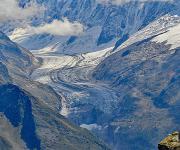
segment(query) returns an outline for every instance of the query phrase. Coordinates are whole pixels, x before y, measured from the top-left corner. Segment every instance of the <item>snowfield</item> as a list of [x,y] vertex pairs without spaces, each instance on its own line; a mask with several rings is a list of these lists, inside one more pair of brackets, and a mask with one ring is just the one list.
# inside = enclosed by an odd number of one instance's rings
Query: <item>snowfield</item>
[[167,41],[166,45],[167,44],[173,45],[171,47],[171,49],[176,49],[174,48],[180,47],[180,36],[179,32],[176,31],[180,31],[180,24],[177,25],[171,28],[165,33],[156,37],[151,41],[153,41],[161,43],[165,41]]

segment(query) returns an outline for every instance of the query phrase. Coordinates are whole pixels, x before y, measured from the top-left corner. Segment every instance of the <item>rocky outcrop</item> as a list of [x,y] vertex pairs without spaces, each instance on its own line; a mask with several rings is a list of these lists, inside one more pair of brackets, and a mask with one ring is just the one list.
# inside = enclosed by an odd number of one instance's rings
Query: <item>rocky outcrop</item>
[[180,132],[175,132],[171,134],[160,142],[158,146],[158,149],[161,150],[180,150]]

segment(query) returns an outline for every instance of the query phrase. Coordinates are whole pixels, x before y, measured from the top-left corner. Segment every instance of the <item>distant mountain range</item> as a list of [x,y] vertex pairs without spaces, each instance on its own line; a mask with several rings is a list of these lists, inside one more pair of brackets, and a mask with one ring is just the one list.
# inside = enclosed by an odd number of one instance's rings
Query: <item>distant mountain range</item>
[[[41,24],[45,22],[47,23],[51,22],[56,19],[60,20],[67,17],[70,22],[77,21],[83,24],[86,29],[84,33],[79,36],[54,36],[47,34],[42,34],[38,35],[29,33],[27,37],[22,39],[21,41],[21,37],[15,41],[17,41],[27,48],[31,50],[37,49],[41,49],[51,45],[55,45],[52,51],[68,54],[74,54],[94,51],[101,50],[114,45],[117,42],[116,46],[121,44],[121,42],[125,41],[130,36],[147,25],[151,22],[164,15],[172,11],[177,11],[178,7],[178,1],[173,3],[166,1],[154,1],[150,2],[148,1],[143,3],[140,1],[133,1],[119,6],[111,4],[104,5],[104,4],[97,3],[97,0],[43,0],[39,1],[40,0],[36,1],[45,7],[45,12],[43,16],[42,15],[35,19],[32,19],[32,24],[36,25]],[[20,5],[24,6],[28,2],[25,0],[20,0]]]

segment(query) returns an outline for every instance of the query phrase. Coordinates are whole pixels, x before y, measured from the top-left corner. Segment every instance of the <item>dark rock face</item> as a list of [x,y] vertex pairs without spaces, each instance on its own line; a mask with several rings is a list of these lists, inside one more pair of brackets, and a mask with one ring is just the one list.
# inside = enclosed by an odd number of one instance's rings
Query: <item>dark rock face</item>
[[169,150],[169,148],[165,146],[159,145],[158,144],[158,149],[161,150]]
[[36,130],[33,116],[32,111],[31,101],[29,99],[28,95],[27,95],[21,90],[16,86],[10,84],[8,85],[0,85],[0,98],[1,96],[0,103],[0,112],[3,112],[4,114],[14,127],[19,127],[21,124],[21,137],[24,141],[29,149],[35,149],[39,150],[40,148],[40,141],[37,136],[35,130]]

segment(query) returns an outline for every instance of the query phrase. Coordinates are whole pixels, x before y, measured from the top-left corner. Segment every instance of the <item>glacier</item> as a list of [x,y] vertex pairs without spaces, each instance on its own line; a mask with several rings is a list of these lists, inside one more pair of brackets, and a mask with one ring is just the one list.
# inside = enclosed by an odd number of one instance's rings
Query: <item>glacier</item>
[[[46,33],[42,34],[38,34],[27,32],[26,25],[20,24],[2,24],[2,29],[9,35],[10,39],[30,50],[40,64],[33,69],[29,76],[31,80],[51,87],[61,98],[61,102],[56,100],[52,103],[49,99],[45,102],[53,109],[57,109],[59,113],[67,118],[78,126],[88,129],[97,136],[102,139],[115,150],[141,150],[148,149],[152,150],[156,149],[158,142],[168,133],[179,129],[179,78],[179,59],[180,35],[179,31],[180,17],[179,4],[178,0],[171,2],[156,1],[150,2],[149,1],[143,2],[135,1],[120,5],[109,4],[105,5],[99,3],[95,0],[37,0],[38,3],[46,8],[45,13],[37,18],[30,20],[31,26],[35,27],[44,24],[53,22],[53,20],[61,20],[65,17],[72,22],[76,21],[82,24],[86,28],[82,34],[74,36],[60,36]],[[30,1],[20,0],[20,6],[25,6]]]

